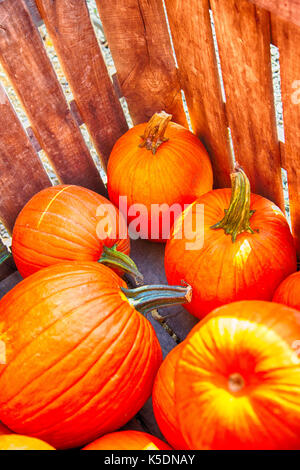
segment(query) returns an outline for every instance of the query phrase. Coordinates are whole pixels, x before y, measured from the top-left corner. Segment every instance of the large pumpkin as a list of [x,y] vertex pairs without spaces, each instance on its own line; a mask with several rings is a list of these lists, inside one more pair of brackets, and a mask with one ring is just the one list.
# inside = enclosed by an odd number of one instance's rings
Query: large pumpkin
[[144,432],[130,430],[126,430],[108,434],[87,445],[81,450],[171,450],[171,448],[165,443],[156,437]]
[[0,420],[15,432],[32,436],[45,440],[57,448],[79,447],[103,434],[118,429],[135,415],[151,394],[153,382],[162,358],[161,349],[153,328],[148,320],[139,311],[144,313],[159,306],[185,302],[191,295],[190,288],[163,286],[145,286],[134,289],[126,289],[126,284],[109,268],[94,262],[60,263],[43,269],[24,280],[0,300],[0,337],[6,344],[6,365],[0,365]]
[[44,189],[32,197],[19,214],[14,227],[12,241],[12,250],[15,262],[21,275],[26,277],[44,267],[66,261],[99,261],[114,268],[129,272],[139,277],[137,269],[132,260],[128,257],[130,246],[125,220],[116,207],[104,197],[88,189],[73,185],[60,185]]
[[296,253],[292,236],[286,219],[278,207],[270,201],[258,195],[250,194],[250,184],[245,174],[240,168],[232,175],[233,189],[218,189],[205,194],[191,205],[176,221],[171,238],[167,244],[165,255],[165,270],[169,284],[178,284],[183,279],[193,287],[193,301],[185,307],[194,315],[201,318],[218,306],[238,300],[272,300],[275,291],[281,281],[296,270]]
[[[298,311],[276,303],[261,301],[241,301],[218,308],[195,326],[184,342],[177,346],[177,354],[172,352],[168,355],[161,367],[153,391],[154,411],[159,423],[166,422],[163,413],[165,393],[161,394],[161,390],[170,387],[171,393],[171,405],[168,409],[168,421],[174,423],[173,428],[163,425],[162,430],[169,443],[174,443],[174,428],[177,433],[177,439],[183,439],[189,449],[300,449],[300,353],[299,349],[300,327],[300,315]],[[169,368],[164,364],[170,361],[174,362]]]
[[4,434],[11,434],[11,431],[5,426],[0,422],[0,436]]
[[[273,301],[276,302],[287,305],[300,311],[300,272],[296,272],[287,277],[279,286],[274,294]],[[299,342],[300,344],[300,337]]]
[[28,450],[56,450],[52,446],[41,440],[31,437],[13,434],[6,435],[0,436],[0,450],[15,450],[19,451]]
[[[127,208],[123,208],[126,212],[132,231],[136,231],[143,238],[159,241],[163,241],[169,237],[169,233],[174,221],[174,215],[179,214],[183,209],[185,204],[189,204],[203,194],[212,189],[213,178],[211,164],[205,148],[196,136],[183,127],[170,121],[171,116],[163,112],[155,114],[149,122],[137,125],[125,133],[116,143],[109,158],[107,174],[108,178],[108,189],[110,200],[122,210],[120,203],[120,196],[127,196]],[[170,207],[176,203],[175,211]],[[133,223],[136,215],[138,215],[137,221]]]

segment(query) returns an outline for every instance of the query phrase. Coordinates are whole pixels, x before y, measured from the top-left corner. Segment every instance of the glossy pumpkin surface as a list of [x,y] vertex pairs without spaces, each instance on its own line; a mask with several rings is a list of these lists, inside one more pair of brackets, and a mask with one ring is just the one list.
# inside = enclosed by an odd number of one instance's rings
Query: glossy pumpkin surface
[[138,431],[127,430],[108,434],[87,445],[83,450],[172,450],[166,443],[159,439],[147,433]]
[[[168,384],[175,389],[172,395],[173,405],[168,409],[172,416],[167,419],[173,422],[190,449],[300,449],[300,353],[295,346],[300,336],[300,316],[298,311],[282,305],[261,301],[244,301],[230,304],[217,309],[196,325],[183,343],[177,347],[178,355],[169,354],[164,362],[174,361],[173,365],[168,369],[163,362],[153,390],[156,418],[162,412],[164,395],[160,395],[162,379],[165,389]],[[167,440],[172,441],[173,430],[166,425],[162,430]]]
[[[231,189],[218,189],[205,194],[191,205],[176,221],[172,235],[166,246],[165,257],[165,270],[169,284],[178,284],[182,279],[193,287],[193,298],[191,303],[185,306],[189,312],[197,317],[201,318],[214,309],[220,306],[234,301],[251,299],[262,300],[272,300],[275,291],[281,281],[296,270],[296,253],[293,239],[286,219],[278,207],[270,201],[260,196],[252,194],[250,198],[250,209],[254,212],[250,220],[253,233],[246,231],[237,235],[236,240],[232,242],[232,237],[221,228],[216,230],[211,228],[222,219],[225,210],[229,207],[231,199]],[[177,237],[182,231],[183,237]]]
[[0,302],[0,337],[6,344],[7,365],[0,365],[0,420],[15,432],[44,439],[56,448],[65,448],[81,446],[102,434],[118,429],[135,415],[151,394],[153,382],[162,358],[161,348],[150,322],[132,306],[120,288],[127,285],[112,270],[100,264],[91,262],[56,264],[32,275],[13,288]]
[[[14,227],[12,241],[12,250],[15,262],[21,275],[24,278],[44,267],[66,261],[98,261],[103,251],[103,246],[112,247],[116,244],[118,250],[129,255],[130,247],[126,225],[123,217],[119,215],[119,211],[104,197],[88,189],[73,185],[60,185],[44,189],[38,193],[27,203],[18,216]],[[119,239],[119,232],[125,233],[125,239]]]
[[[274,294],[273,301],[289,306],[298,310],[300,310],[300,272],[296,272],[286,278],[279,286]],[[299,340],[300,343],[300,337]]]
[[[211,163],[204,147],[197,137],[188,130],[174,122],[169,122],[164,130],[164,137],[169,140],[161,142],[154,155],[151,150],[140,146],[143,141],[141,137],[145,133],[148,123],[139,124],[128,131],[117,141],[111,153],[108,164],[108,189],[110,200],[119,207],[119,196],[127,196],[127,211],[128,223],[132,223],[131,229],[135,230],[143,238],[158,241],[164,241],[168,236],[175,217],[184,209],[184,205],[191,203],[201,195],[212,189],[213,180]],[[169,208],[174,204],[177,204],[175,211]],[[139,220],[135,223],[132,222],[137,215]]]
[[37,451],[44,450],[56,450],[52,446],[41,440],[31,437],[14,434],[10,434],[8,435],[0,435],[0,450],[39,450]]

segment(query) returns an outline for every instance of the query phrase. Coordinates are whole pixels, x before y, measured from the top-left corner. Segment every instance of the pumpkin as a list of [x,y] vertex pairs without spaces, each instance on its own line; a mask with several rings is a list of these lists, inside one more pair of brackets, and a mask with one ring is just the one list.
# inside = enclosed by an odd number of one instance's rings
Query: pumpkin
[[130,249],[130,245],[125,220],[118,210],[104,197],[88,189],[73,185],[59,185],[47,188],[34,195],[21,211],[17,218],[13,231],[12,242],[12,251],[14,259],[19,271],[23,278],[27,277],[40,269],[63,261],[99,261],[117,270],[131,273],[139,279],[142,277],[133,262],[128,256]]
[[0,422],[0,436],[4,434],[11,434],[11,431]]
[[188,207],[186,211],[176,220],[171,237],[166,246],[165,257],[165,268],[167,279],[170,284],[177,284],[183,279],[193,287],[193,299],[186,309],[200,319],[219,306],[238,300],[266,300],[271,301],[276,289],[283,279],[296,270],[296,252],[292,235],[286,219],[278,207],[268,199],[250,193],[249,180],[240,167],[232,175],[232,191],[229,188],[214,190],[204,195]]
[[[126,213],[130,227],[132,233],[139,234],[141,238],[157,241],[164,241],[169,238],[169,233],[175,218],[186,206],[203,194],[212,189],[213,178],[211,165],[207,152],[198,138],[187,129],[171,121],[172,116],[164,112],[154,114],[149,122],[137,125],[128,131],[118,140],[114,146],[109,159],[107,172],[109,197],[113,203]],[[120,196],[127,197],[127,207],[122,207]]]
[[87,445],[81,450],[171,450],[171,448],[164,442],[154,436],[144,432],[130,430],[126,430],[108,434]]
[[289,306],[295,309],[300,310],[300,272],[296,272],[287,277],[279,286],[274,294],[273,301]]
[[[300,449],[300,352],[297,346],[300,336],[300,315],[298,311],[275,303],[263,301],[240,301],[223,306],[215,310],[194,327],[184,342],[177,349],[179,354],[170,353],[165,360],[174,362],[170,370],[163,364],[154,386],[153,395],[155,415],[159,418],[164,405],[164,395],[159,394],[162,388],[161,381],[164,380],[164,387],[171,385],[173,405],[168,409],[176,426],[180,436],[191,450],[214,449],[236,450],[249,449]],[[173,429],[164,426],[163,431],[167,441],[172,442]]]
[[44,450],[56,450],[51,446],[41,440],[34,438],[26,436],[14,434],[10,434],[8,435],[4,435],[0,436],[0,450],[39,450],[37,451]]
[[103,434],[117,430],[134,416],[150,396],[154,379],[162,359],[161,349],[152,325],[144,316],[147,312],[157,307],[190,301],[191,291],[190,287],[156,286],[145,286],[127,290],[125,282],[110,269],[96,262],[71,262],[54,265],[39,271],[24,280],[5,295],[0,302],[0,339],[6,342],[6,364],[0,365],[0,420],[14,432],[39,438],[48,442],[56,448],[66,448],[82,446]]

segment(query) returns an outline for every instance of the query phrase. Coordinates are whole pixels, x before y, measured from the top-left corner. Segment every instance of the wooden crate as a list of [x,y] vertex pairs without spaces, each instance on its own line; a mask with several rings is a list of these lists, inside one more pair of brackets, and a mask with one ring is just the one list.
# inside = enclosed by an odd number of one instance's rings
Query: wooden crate
[[[300,254],[300,48],[300,0],[292,0],[97,0],[98,9],[117,72],[114,77],[109,76],[89,15],[85,0],[0,0],[0,60],[22,104],[31,125],[25,130],[0,83],[0,219],[10,232],[18,213],[31,196],[51,183],[37,153],[43,149],[61,182],[79,184],[105,195],[106,189],[82,136],[80,125],[85,123],[104,169],[113,145],[128,127],[119,99],[125,97],[134,124],[145,121],[156,111],[163,109],[173,115],[173,120],[187,127],[187,117],[181,96],[185,95],[191,127],[208,149],[214,169],[215,187],[229,186],[229,177],[235,158],[247,171],[253,191],[267,197],[284,209],[284,202],[281,173],[283,169],[287,171],[291,225]],[[166,283],[163,266],[164,246],[136,240],[132,245],[132,256],[144,274],[145,282]],[[285,142],[279,142],[276,126],[271,64],[270,44],[277,46],[280,54],[281,83]],[[72,103],[67,103],[37,28],[43,22],[45,23],[74,97]],[[183,339],[196,321],[182,308],[169,308],[163,314],[170,315],[169,322],[179,339]],[[21,279],[12,260],[0,266],[0,297]],[[129,426],[159,434],[149,402]],[[165,354],[176,344],[161,326],[154,323]],[[213,17],[218,47],[217,55],[211,23]]]

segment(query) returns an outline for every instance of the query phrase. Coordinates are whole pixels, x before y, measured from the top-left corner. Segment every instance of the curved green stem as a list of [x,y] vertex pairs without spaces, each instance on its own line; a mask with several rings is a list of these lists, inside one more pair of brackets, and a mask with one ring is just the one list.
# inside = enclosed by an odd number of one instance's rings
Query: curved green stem
[[132,306],[141,313],[145,314],[154,309],[168,306],[176,304],[182,304],[191,301],[192,295],[192,289],[189,285],[185,287],[164,285],[148,285],[132,289],[120,288],[125,295]]
[[169,139],[163,136],[167,128],[168,124],[173,116],[163,111],[159,113],[155,113],[149,121],[147,125],[143,136],[141,136],[142,142],[138,147],[144,147],[148,150],[152,151],[154,156],[159,146],[164,142],[168,141]]
[[224,211],[225,214],[222,220],[209,228],[214,229],[224,229],[225,233],[231,235],[233,244],[235,242],[238,235],[244,232],[248,232],[253,233],[259,230],[253,230],[250,226],[250,219],[255,211],[250,210],[250,197],[251,199],[250,183],[245,173],[238,165],[235,172],[231,174],[232,188],[231,201],[228,209]]
[[99,262],[111,268],[115,268],[119,269],[125,273],[132,275],[138,284],[143,283],[143,275],[139,271],[136,265],[130,257],[123,253],[117,250],[117,246],[115,245],[111,248],[104,246],[103,249],[102,254],[98,262]]

